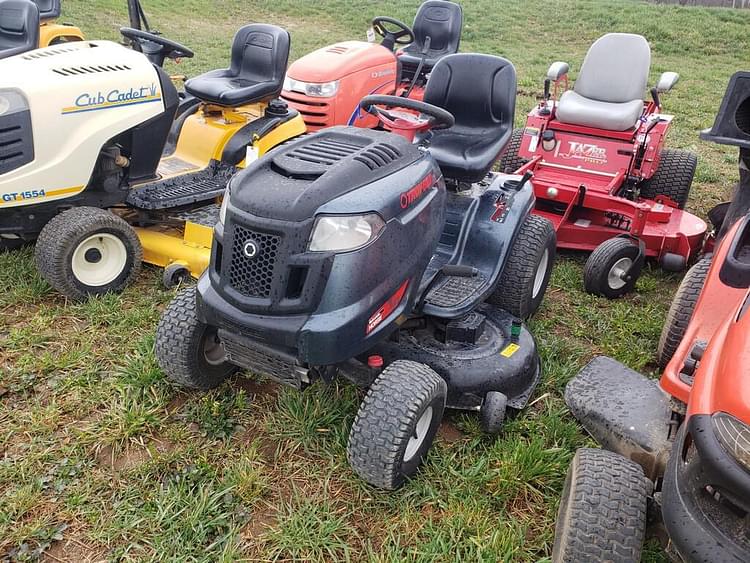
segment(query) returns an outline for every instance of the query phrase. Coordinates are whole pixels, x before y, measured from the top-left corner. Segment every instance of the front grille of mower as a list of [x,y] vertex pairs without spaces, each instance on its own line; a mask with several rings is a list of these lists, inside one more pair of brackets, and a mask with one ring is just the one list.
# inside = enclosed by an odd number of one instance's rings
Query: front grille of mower
[[30,112],[27,110],[0,116],[0,175],[16,169],[34,160],[34,151],[31,118]]
[[[274,269],[281,240],[280,236],[267,233],[256,232],[239,225],[234,225],[232,249],[228,267],[229,283],[237,291],[246,297],[257,298],[270,298],[273,283]],[[247,256],[246,249],[250,243],[257,249],[255,256]]]
[[315,131],[319,129],[333,125],[333,121],[332,108],[329,103],[321,101],[312,101],[301,95],[284,90],[281,95],[281,98],[288,103],[290,107],[298,111],[302,117],[309,131]]

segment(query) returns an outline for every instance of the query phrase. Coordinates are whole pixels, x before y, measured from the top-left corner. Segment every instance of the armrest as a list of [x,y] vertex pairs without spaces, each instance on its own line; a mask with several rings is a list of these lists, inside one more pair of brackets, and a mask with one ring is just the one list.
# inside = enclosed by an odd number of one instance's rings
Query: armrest
[[559,80],[568,73],[569,69],[568,63],[558,61],[551,64],[547,73],[547,79],[555,82]]
[[679,74],[675,72],[664,72],[661,76],[656,86],[657,93],[664,93],[670,91],[679,80]]

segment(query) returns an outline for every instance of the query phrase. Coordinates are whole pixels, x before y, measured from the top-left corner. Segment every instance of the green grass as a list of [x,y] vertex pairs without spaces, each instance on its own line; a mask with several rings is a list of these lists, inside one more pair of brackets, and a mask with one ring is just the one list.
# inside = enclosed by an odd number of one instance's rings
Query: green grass
[[[150,267],[127,292],[74,306],[53,292],[35,272],[32,249],[0,256],[0,555],[19,560],[85,561],[99,559],[173,561],[274,560],[429,561],[544,561],[550,557],[557,501],[574,448],[590,442],[567,412],[561,396],[565,384],[594,354],[607,353],[636,369],[655,374],[654,355],[661,326],[678,277],[648,266],[634,294],[613,303],[584,294],[581,279],[583,257],[566,253],[557,264],[544,306],[531,325],[539,342],[545,376],[531,407],[511,422],[496,441],[481,435],[475,416],[451,412],[421,474],[397,493],[383,494],[362,483],[349,469],[345,455],[346,436],[362,393],[348,384],[316,385],[303,393],[239,376],[212,393],[185,393],[166,383],[153,358],[153,333],[161,310],[173,294],[160,288],[161,272]],[[750,12],[619,2],[539,2],[475,0],[466,3],[462,50],[505,55],[515,63],[519,75],[518,125],[539,94],[544,71],[553,59],[571,62],[573,78],[591,41],[607,31],[631,31],[647,35],[653,47],[652,82],[663,70],[679,71],[682,81],[665,99],[666,109],[677,116],[668,143],[696,151],[701,158],[689,208],[700,214],[727,196],[737,176],[735,149],[699,142],[698,131],[711,125],[729,76],[746,65]],[[417,1],[272,0],[144,0],[153,27],[195,49],[197,57],[169,70],[192,75],[227,63],[232,32],[244,22],[276,22],[292,31],[293,58],[333,41],[363,37],[370,17],[383,13],[411,22]],[[66,0],[64,20],[78,23],[89,37],[117,39],[117,28],[127,23],[124,0]],[[663,553],[652,544],[643,560],[664,561]]]

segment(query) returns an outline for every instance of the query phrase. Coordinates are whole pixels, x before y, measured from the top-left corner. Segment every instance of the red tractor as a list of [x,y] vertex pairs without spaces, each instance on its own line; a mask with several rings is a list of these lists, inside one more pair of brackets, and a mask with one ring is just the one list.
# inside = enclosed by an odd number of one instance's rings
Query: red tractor
[[529,113],[525,128],[517,130],[501,163],[505,170],[519,173],[532,172],[537,200],[536,213],[550,220],[557,231],[558,248],[592,251],[585,268],[584,279],[587,291],[614,299],[632,290],[647,258],[656,258],[665,270],[681,271],[700,250],[707,227],[703,220],[684,211],[697,163],[696,155],[685,151],[663,148],[673,116],[661,113],[660,95],[669,91],[680,77],[674,72],[665,72],[651,92],[651,100],[643,101],[649,74],[651,54],[648,42],[639,34],[611,33],[600,38],[589,49],[572,90],[567,90],[568,63],[553,62],[546,77],[543,101]]
[[377,118],[360,110],[359,101],[366,96],[376,94],[397,95],[421,101],[428,75],[441,57],[458,52],[461,35],[463,16],[460,4],[443,0],[427,0],[419,8],[412,27],[394,18],[379,16],[372,20],[372,41],[378,34],[382,39],[380,43],[360,41],[343,41],[314,51],[294,62],[287,71],[282,98],[293,108],[299,111],[310,131],[335,125],[353,125],[361,127],[376,127],[379,122]]
[[606,357],[597,357],[566,385],[565,400],[575,416],[604,449],[578,449],[569,469],[557,518],[552,562],[591,562],[638,563],[647,521],[660,528],[668,550],[676,559],[688,562],[745,562],[750,560],[750,343],[750,159],[750,72],[734,74],[713,128],[700,136],[705,139],[740,147],[740,184],[726,212],[714,254],[701,259],[687,273],[673,301],[659,347],[659,362],[667,364],[658,383]]

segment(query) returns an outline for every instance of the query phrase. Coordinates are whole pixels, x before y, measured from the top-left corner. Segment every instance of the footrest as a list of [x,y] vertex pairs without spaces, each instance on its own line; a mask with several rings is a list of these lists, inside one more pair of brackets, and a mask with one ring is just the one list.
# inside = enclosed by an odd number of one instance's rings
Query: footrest
[[187,222],[189,222],[212,228],[215,226],[219,219],[220,206],[215,204],[211,204],[193,210],[178,212],[169,215],[170,217]]
[[589,433],[606,449],[618,453],[640,464],[648,477],[654,477],[662,473],[671,448],[669,437],[671,414],[670,398],[658,385],[657,381],[652,380],[609,357],[601,356],[595,358],[567,384],[564,395],[565,401],[572,413]]
[[473,298],[473,296],[484,288],[485,282],[485,277],[481,274],[472,277],[448,276],[434,286],[430,291],[426,297],[425,302],[437,307],[450,308],[456,307]]
[[223,193],[227,183],[237,168],[224,166],[225,167],[210,167],[198,172],[183,175],[151,183],[131,190],[127,199],[127,203],[137,208],[151,210],[166,209],[210,200],[219,196]]

